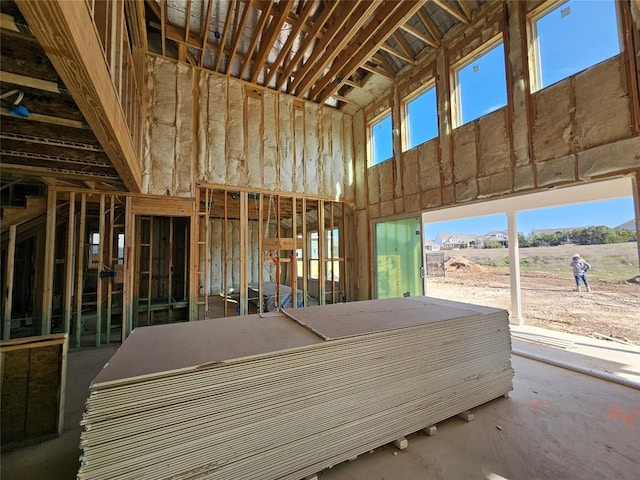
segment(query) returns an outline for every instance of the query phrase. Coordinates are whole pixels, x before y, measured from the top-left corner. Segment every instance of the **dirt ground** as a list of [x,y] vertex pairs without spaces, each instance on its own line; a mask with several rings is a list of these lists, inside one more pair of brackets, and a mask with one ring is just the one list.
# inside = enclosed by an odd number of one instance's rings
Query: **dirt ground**
[[[588,336],[596,334],[628,340],[640,346],[640,284],[631,282],[606,282],[591,278],[591,292],[576,292],[573,277],[570,273],[531,272],[521,273],[522,308],[525,324]],[[478,304],[511,310],[510,278],[505,269],[480,265],[461,257],[453,256],[446,261],[446,276],[429,278],[427,284],[427,296]]]

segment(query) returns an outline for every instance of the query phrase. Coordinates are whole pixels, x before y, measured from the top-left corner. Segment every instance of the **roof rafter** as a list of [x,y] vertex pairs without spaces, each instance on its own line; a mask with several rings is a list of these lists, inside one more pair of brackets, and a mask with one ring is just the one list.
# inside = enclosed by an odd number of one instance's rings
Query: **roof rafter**
[[[208,0],[206,14],[206,18],[204,21],[204,25],[202,26],[200,34],[202,38],[202,46],[200,54],[199,64],[200,66],[204,65],[204,61],[206,54],[206,47],[208,43],[210,22],[211,22],[212,14],[213,0]],[[188,27],[185,32],[185,41],[187,41],[189,37]]]
[[219,41],[218,49],[214,67],[213,70],[218,71],[220,64],[221,59],[225,49],[226,41],[230,29],[231,21],[231,16],[235,10],[236,16],[238,12],[239,6],[237,0],[232,0],[228,6],[227,12],[224,25],[223,32]]
[[319,0],[312,0],[305,3],[303,9],[291,30],[285,44],[278,54],[277,58],[270,69],[263,84],[268,85],[275,75],[278,69],[282,63],[285,57],[290,51],[297,36],[300,32],[304,24]]
[[293,6],[293,0],[285,0],[277,5],[278,12],[274,14],[267,31],[264,34],[255,60],[253,73],[250,82],[255,83],[262,69],[275,40],[280,33],[282,28],[288,17],[288,14]]
[[[344,2],[341,10],[336,13],[337,20],[331,25],[317,43],[312,54],[299,72],[296,72],[295,78],[289,87],[289,93],[294,93],[299,96],[303,96],[316,79],[322,75],[325,69],[339,54],[352,37],[362,26],[373,11],[381,2],[377,0],[372,2]],[[338,43],[330,44],[335,39]]]
[[439,45],[432,38],[424,34],[423,33],[407,24],[400,26],[400,28],[415,37],[427,44],[433,47],[437,47]]
[[336,1],[325,4],[323,9],[310,32],[306,35],[304,42],[300,47],[292,59],[288,62],[284,68],[284,71],[277,84],[277,89],[281,90],[284,84],[287,80],[289,76],[302,57],[305,51],[309,48],[311,44],[316,38],[322,28],[340,3]]
[[422,24],[431,36],[435,44],[434,46],[436,47],[440,46],[442,37],[439,31],[434,24],[430,18],[425,14],[423,10],[419,9],[416,13],[417,18],[421,21]]
[[[236,27],[233,35],[233,39],[231,48],[230,53],[228,57],[226,68],[226,73],[228,77],[231,72],[231,68],[232,62],[235,56],[238,44],[243,30],[247,20],[249,11],[252,5],[252,0],[247,1],[249,2],[244,3],[244,9],[241,17]],[[236,19],[237,21],[237,14]]]
[[464,13],[465,12],[461,12],[452,6],[452,4],[447,2],[444,0],[432,0],[434,4],[441,8],[455,18],[464,23],[468,24],[470,21]]
[[[348,78],[366,59],[371,57],[397,28],[403,24],[423,6],[426,0],[408,1],[399,2],[393,2],[389,4],[385,4],[374,18],[373,25],[378,24],[378,28],[373,28],[373,35],[366,33],[364,42],[357,40],[345,51],[340,60],[336,62],[329,71],[312,90],[310,97],[322,103],[328,98],[333,90],[337,89],[342,85],[344,78]],[[338,84],[328,84],[334,81]]]
[[266,7],[261,13],[260,18],[256,27],[249,46],[246,53],[245,61],[242,66],[238,78],[242,79],[243,75],[250,63],[259,39],[260,41],[265,35],[265,26],[271,17],[271,11],[274,4],[273,2],[269,2]]
[[414,59],[415,53],[412,47],[399,30],[397,30],[393,33],[392,37],[399,45],[402,49],[406,55]]

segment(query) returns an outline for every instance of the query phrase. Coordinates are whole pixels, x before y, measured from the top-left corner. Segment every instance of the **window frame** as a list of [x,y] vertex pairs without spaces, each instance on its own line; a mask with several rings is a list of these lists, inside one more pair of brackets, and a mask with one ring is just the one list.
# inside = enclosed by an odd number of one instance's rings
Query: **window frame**
[[[394,158],[394,140],[393,136],[394,124],[394,117],[391,108],[388,108],[370,120],[367,124],[368,150],[367,168],[369,168],[383,163]],[[391,120],[391,156],[374,163],[375,158],[375,153],[374,134],[373,130],[376,125],[386,119],[388,116]]]
[[[435,79],[433,78],[423,86],[401,99],[402,131],[402,152],[405,152],[425,143],[435,138],[438,138],[440,133],[440,127],[438,107],[438,90]],[[430,138],[421,143],[411,146],[409,145],[410,135],[410,120],[408,107],[411,102],[426,93],[432,89],[434,90],[436,102],[436,122],[437,132],[436,136]]]
[[462,123],[462,109],[461,92],[458,72],[475,61],[500,44],[502,44],[504,56],[505,90],[506,104],[500,108],[508,107],[509,101],[507,78],[507,64],[504,32],[501,31],[482,45],[451,65],[450,70],[451,100],[451,118],[452,128],[455,129],[477,120],[484,115]]
[[[527,43],[527,60],[529,72],[529,85],[530,93],[533,94],[547,87],[560,82],[575,75],[580,72],[574,73],[555,82],[548,85],[543,85],[542,78],[542,69],[540,47],[537,24],[540,19],[571,0],[547,0],[537,7],[528,12],[526,17]],[[612,0],[615,9],[619,48],[619,54],[625,51],[621,6],[618,1]],[[588,68],[607,59],[597,62],[585,68]]]

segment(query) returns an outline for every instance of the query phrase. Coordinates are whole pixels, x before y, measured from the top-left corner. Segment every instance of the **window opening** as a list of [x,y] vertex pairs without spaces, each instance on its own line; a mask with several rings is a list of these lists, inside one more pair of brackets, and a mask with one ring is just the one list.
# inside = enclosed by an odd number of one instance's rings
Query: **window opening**
[[552,8],[544,10],[530,19],[530,41],[533,47],[533,56],[531,60],[532,80],[532,90],[536,91],[566,78],[620,53],[622,49],[622,44],[615,1],[583,1],[567,0]]
[[408,150],[429,140],[438,136],[438,127],[437,104],[436,89],[434,85],[426,90],[419,93],[406,101],[404,106],[406,130],[405,128],[405,134],[404,151]]
[[481,51],[483,53],[473,55],[455,70],[454,81],[456,96],[455,125],[460,126],[479,118],[501,108],[507,104],[507,98],[504,47],[501,40],[494,45]]
[[390,112],[383,117],[378,120],[373,122],[370,127],[371,145],[371,156],[369,166],[373,166],[391,158],[393,156],[392,119]]

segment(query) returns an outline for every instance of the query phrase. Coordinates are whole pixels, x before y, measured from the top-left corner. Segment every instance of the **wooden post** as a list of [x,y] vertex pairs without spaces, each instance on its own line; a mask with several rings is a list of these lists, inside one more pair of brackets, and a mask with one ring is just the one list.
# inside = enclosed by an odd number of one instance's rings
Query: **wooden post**
[[64,428],[65,404],[65,399],[67,364],[69,338],[69,334],[67,331],[64,336],[64,340],[62,346],[61,345],[62,351],[60,366],[61,370],[60,375],[59,400],[57,427],[57,432],[58,436],[62,435]]
[[12,307],[14,273],[15,259],[15,250],[17,225],[12,225],[9,229],[9,236],[6,257],[6,270],[4,290],[5,294],[4,302],[3,323],[2,339],[8,341],[10,338]]
[[185,265],[186,270],[185,277],[190,281],[186,287],[186,293],[189,303],[189,321],[196,321],[198,318],[198,302],[199,286],[198,273],[199,251],[199,207],[200,190],[198,187],[198,199],[193,206],[189,227],[187,230],[189,233],[189,243],[190,247],[186,258]]
[[75,236],[75,192],[69,192],[69,199],[68,221],[67,230],[67,246],[65,262],[65,293],[63,314],[64,332],[68,334],[70,332],[70,328],[72,313],[72,296],[74,289],[73,281],[74,273],[74,262],[75,258],[74,254]]
[[303,267],[302,271],[303,281],[303,304],[305,307],[308,306],[308,267],[309,269],[308,260],[308,246],[309,244],[307,236],[306,219],[306,198],[302,197],[302,219],[301,223],[302,227],[303,246],[302,261]]
[[264,236],[263,221],[263,206],[264,194],[259,194],[259,201],[258,224],[258,300],[258,312],[263,314],[264,306],[262,291],[263,293],[264,272],[263,274],[264,264],[263,237]]
[[[635,224],[636,238],[640,238],[640,172],[636,172],[635,176],[631,177],[633,200],[634,198],[634,207],[636,226]],[[638,258],[640,258],[640,241],[636,241],[636,244],[638,252]]]
[[223,261],[223,287],[224,309],[224,317],[228,317],[228,303],[230,303],[225,300],[229,292],[228,287],[227,279],[228,271],[228,255],[227,257],[228,248],[228,196],[226,191],[223,191],[224,205],[223,235],[223,255],[222,253]]
[[291,258],[290,271],[291,281],[290,279],[291,291],[291,300],[293,308],[297,308],[297,259],[296,255],[297,249],[297,198],[293,197],[291,198],[292,204],[292,236],[294,244],[293,245],[293,252]]
[[130,196],[127,196],[125,202],[125,233],[124,256],[124,271],[122,309],[122,326],[121,341],[123,342],[132,330],[133,289],[134,282],[133,275],[133,268],[134,262],[132,256],[134,250],[133,248],[135,236],[135,228],[134,217],[132,211],[132,200]]
[[[211,190],[207,188],[205,196],[206,203],[205,210],[205,222],[204,229],[205,243],[204,241],[205,249],[205,283],[204,281],[205,290],[204,294],[205,298],[205,318],[210,318],[209,307],[209,299],[211,287],[211,250],[210,252],[211,244],[210,208],[211,196]],[[227,291],[224,292],[225,304]]]
[[[113,242],[114,238],[115,210],[115,196],[111,194],[110,200],[108,220],[107,259],[107,271],[112,272],[114,268],[113,256],[114,248]],[[112,311],[113,277],[109,276],[107,279],[107,289],[106,324],[106,336],[105,341],[107,344],[111,342],[111,321]]]
[[325,220],[324,201],[319,199],[318,204],[318,211],[317,215],[318,223],[318,258],[319,256],[318,265],[318,297],[319,305],[325,305],[325,273],[324,275],[325,267],[326,254],[325,241],[326,241],[325,234]]
[[173,293],[172,289],[173,271],[173,266],[174,262],[173,258],[174,230],[174,216],[169,218],[168,253],[168,264],[167,279],[168,283],[167,288],[168,296],[167,300],[168,310],[168,318],[170,324],[172,321],[172,305]]
[[76,347],[81,347],[82,321],[83,286],[84,276],[84,263],[86,252],[85,232],[86,226],[86,194],[82,193],[81,198],[79,224],[77,236],[78,240],[77,245],[76,272],[76,327],[75,331],[76,337]]
[[42,312],[40,334],[45,335],[50,334],[51,330],[51,321],[53,298],[53,283],[55,260],[55,241],[57,196],[55,190],[49,189],[47,203],[47,215],[44,265],[43,284]]
[[104,264],[105,226],[105,194],[100,194],[99,213],[99,230],[98,261],[96,303],[96,346],[101,346],[102,315],[103,297],[104,292],[103,285],[103,280],[100,275],[104,268]]
[[248,196],[247,192],[240,192],[240,283],[240,315],[247,315],[248,306],[247,297],[248,281]]

